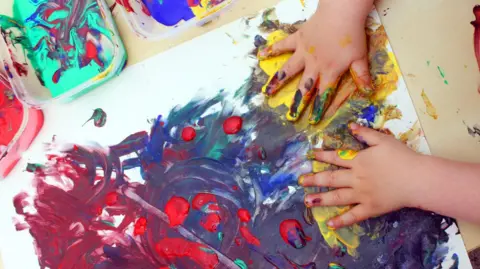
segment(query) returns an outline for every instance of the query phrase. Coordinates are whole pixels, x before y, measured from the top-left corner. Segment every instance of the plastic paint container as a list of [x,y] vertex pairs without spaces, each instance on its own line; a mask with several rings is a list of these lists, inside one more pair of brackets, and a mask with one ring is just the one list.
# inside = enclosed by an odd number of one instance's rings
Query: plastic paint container
[[0,73],[0,179],[4,179],[11,171],[20,159],[22,154],[31,144],[43,125],[44,120],[42,111],[31,108],[19,101],[17,97],[13,93],[5,76]]
[[194,26],[200,26],[209,22],[226,10],[237,0],[117,0],[117,5],[121,6],[121,8],[132,30],[140,37],[151,40],[157,40],[168,37]]
[[3,60],[3,66],[14,92],[22,102],[34,107],[41,107],[50,103],[55,100],[70,101],[107,81],[121,72],[126,63],[126,52],[107,4],[102,0],[41,0],[37,1],[25,0],[15,0],[13,8],[14,12],[13,18],[0,15],[0,28],[2,36],[0,40],[0,55]]

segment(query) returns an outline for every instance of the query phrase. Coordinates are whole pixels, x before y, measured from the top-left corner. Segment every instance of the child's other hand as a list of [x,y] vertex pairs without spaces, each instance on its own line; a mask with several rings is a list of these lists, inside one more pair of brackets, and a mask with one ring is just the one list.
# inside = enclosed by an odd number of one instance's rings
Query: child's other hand
[[373,91],[367,56],[367,44],[365,30],[366,17],[371,9],[373,1],[365,0],[334,0],[336,1],[327,0],[319,2],[319,7],[315,15],[304,24],[299,31],[283,40],[259,52],[259,58],[263,59],[280,55],[289,52],[295,52],[289,60],[277,73],[271,80],[266,90],[266,95],[273,95],[298,74],[304,72],[288,114],[288,119],[293,121],[297,119],[312,99],[314,104],[310,116],[311,125],[319,122],[333,97],[340,77],[349,69],[353,76],[359,90],[368,95]]
[[341,151],[321,151],[315,152],[316,160],[346,168],[341,170],[329,171],[302,177],[299,183],[305,187],[329,187],[337,189],[328,192],[312,194],[305,196],[305,202],[307,206],[338,206],[355,205],[351,210],[342,215],[330,220],[326,225],[336,228],[348,226],[372,217],[376,217],[406,207],[414,207],[412,201],[419,189],[418,186],[424,175],[428,175],[422,165],[424,156],[415,152],[393,137],[356,124],[350,124],[351,131],[357,138],[372,147],[359,152],[355,157],[355,152]]

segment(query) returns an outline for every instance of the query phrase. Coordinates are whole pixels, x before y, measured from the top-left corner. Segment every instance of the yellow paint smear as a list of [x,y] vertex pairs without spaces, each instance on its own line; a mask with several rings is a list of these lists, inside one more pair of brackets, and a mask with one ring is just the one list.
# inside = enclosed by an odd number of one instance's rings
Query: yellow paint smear
[[343,48],[345,48],[352,43],[352,40],[350,36],[348,35],[344,37],[340,42],[340,46]]
[[201,20],[219,11],[229,4],[231,0],[228,0],[224,2],[223,3],[212,7],[210,3],[211,3],[211,0],[201,0],[201,5],[199,5],[195,7],[191,7],[191,9],[197,19]]
[[[388,40],[384,28],[369,21],[371,29],[367,31],[369,38],[369,57],[375,90],[376,90],[371,102],[381,102],[397,89],[397,84],[401,74],[394,55],[388,50]],[[346,113],[350,113],[355,110],[346,100],[350,98],[356,98],[354,94],[357,90],[350,73],[346,73],[338,83],[337,94],[325,114],[325,118],[318,124],[313,126],[308,123],[310,111],[305,111],[294,124],[298,131],[305,132],[311,141],[324,138],[324,130],[331,125],[334,120],[341,118]],[[356,250],[360,245],[360,239],[365,233],[359,225],[354,225],[350,227],[334,230],[327,227],[326,222],[332,218],[341,215],[352,207],[312,207],[312,212],[321,233],[329,247],[345,246],[349,254],[353,256],[358,255]],[[267,103],[272,109],[289,108],[300,81],[301,74],[293,79],[273,96],[268,98]],[[268,75],[269,79],[262,89],[265,93],[266,87],[274,75],[288,60],[293,55],[291,53],[268,59],[262,59],[259,63],[260,68]],[[381,110],[382,115],[378,123],[381,127],[389,120],[401,118],[401,113],[396,107],[390,106]],[[269,46],[287,37],[286,33],[282,31],[275,31],[267,37],[267,45]],[[317,173],[332,169],[331,165],[313,161],[313,173]],[[305,192],[310,194],[319,190],[306,187]],[[377,234],[369,234],[370,238],[375,238]]]
[[434,119],[436,120],[438,119],[438,115],[436,109],[431,102],[424,90],[422,90],[421,96],[426,106],[426,110],[428,115]]

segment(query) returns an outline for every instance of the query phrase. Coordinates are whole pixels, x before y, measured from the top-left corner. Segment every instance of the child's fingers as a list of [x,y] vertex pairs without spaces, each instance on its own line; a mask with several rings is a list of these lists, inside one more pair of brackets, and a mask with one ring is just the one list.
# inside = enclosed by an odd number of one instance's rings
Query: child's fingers
[[374,93],[374,89],[372,85],[372,80],[369,67],[367,56],[352,63],[350,69],[351,74],[358,89],[363,96],[370,96]]
[[343,170],[326,171],[324,172],[313,174],[304,175],[299,178],[299,185],[306,187],[329,187],[334,188],[351,187],[353,182],[353,175],[351,171],[343,169]]
[[360,141],[366,143],[370,146],[374,146],[378,145],[387,138],[389,138],[389,136],[385,134],[370,128],[364,127],[356,123],[350,123],[348,126],[354,136]]
[[354,207],[350,210],[343,214],[328,221],[327,224],[328,226],[336,229],[341,228],[355,224],[365,220],[373,216],[368,210],[365,206],[360,204]]
[[311,98],[317,81],[318,73],[314,67],[315,65],[307,64],[301,80],[298,86],[298,89],[295,94],[291,105],[287,114],[287,119],[290,121],[296,121],[300,116],[309,103]]
[[265,92],[268,96],[274,95],[278,90],[299,73],[305,68],[305,62],[303,58],[299,53],[295,53],[285,64],[271,79],[266,87]]
[[357,202],[354,195],[353,189],[349,188],[341,188],[331,191],[322,193],[310,194],[305,197],[305,204],[307,207],[320,206],[344,206],[351,205]]
[[295,51],[296,47],[296,35],[294,34],[295,35],[291,35],[284,39],[272,45],[267,47],[263,50],[259,51],[258,56],[260,59],[264,59],[281,55],[282,54]]
[[335,93],[339,78],[338,74],[330,74],[326,75],[322,74],[320,78],[319,89],[314,101],[314,104],[311,112],[310,119],[310,124],[315,124],[319,123],[332,100]]
[[354,155],[353,158],[347,158],[341,157],[344,151],[327,151],[317,150],[313,152],[315,159],[315,160],[326,163],[335,165],[346,168],[352,168],[353,164],[352,160],[356,157]]

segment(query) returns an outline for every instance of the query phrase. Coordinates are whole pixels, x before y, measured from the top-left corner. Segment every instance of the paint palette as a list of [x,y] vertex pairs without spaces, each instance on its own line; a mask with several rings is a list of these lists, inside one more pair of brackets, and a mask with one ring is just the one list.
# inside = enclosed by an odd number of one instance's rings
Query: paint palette
[[20,102],[11,89],[7,79],[4,75],[0,74],[0,179],[5,178],[11,171],[20,159],[20,154],[28,148],[40,130],[43,124],[43,113],[39,110],[31,108]]
[[139,0],[117,0],[117,4],[121,5],[123,12],[129,23],[133,31],[142,38],[154,40],[164,38],[196,25],[200,26],[207,23],[227,9],[236,0]]
[[126,64],[126,52],[106,3],[101,0],[69,0],[60,2],[51,0],[36,1],[24,0],[15,0],[13,8],[14,12],[13,18],[1,16],[0,21],[1,32],[3,37],[0,41],[0,52],[4,63],[3,67],[11,83],[13,90],[20,100],[29,105],[39,107],[58,99],[69,101],[101,84],[118,74]]

